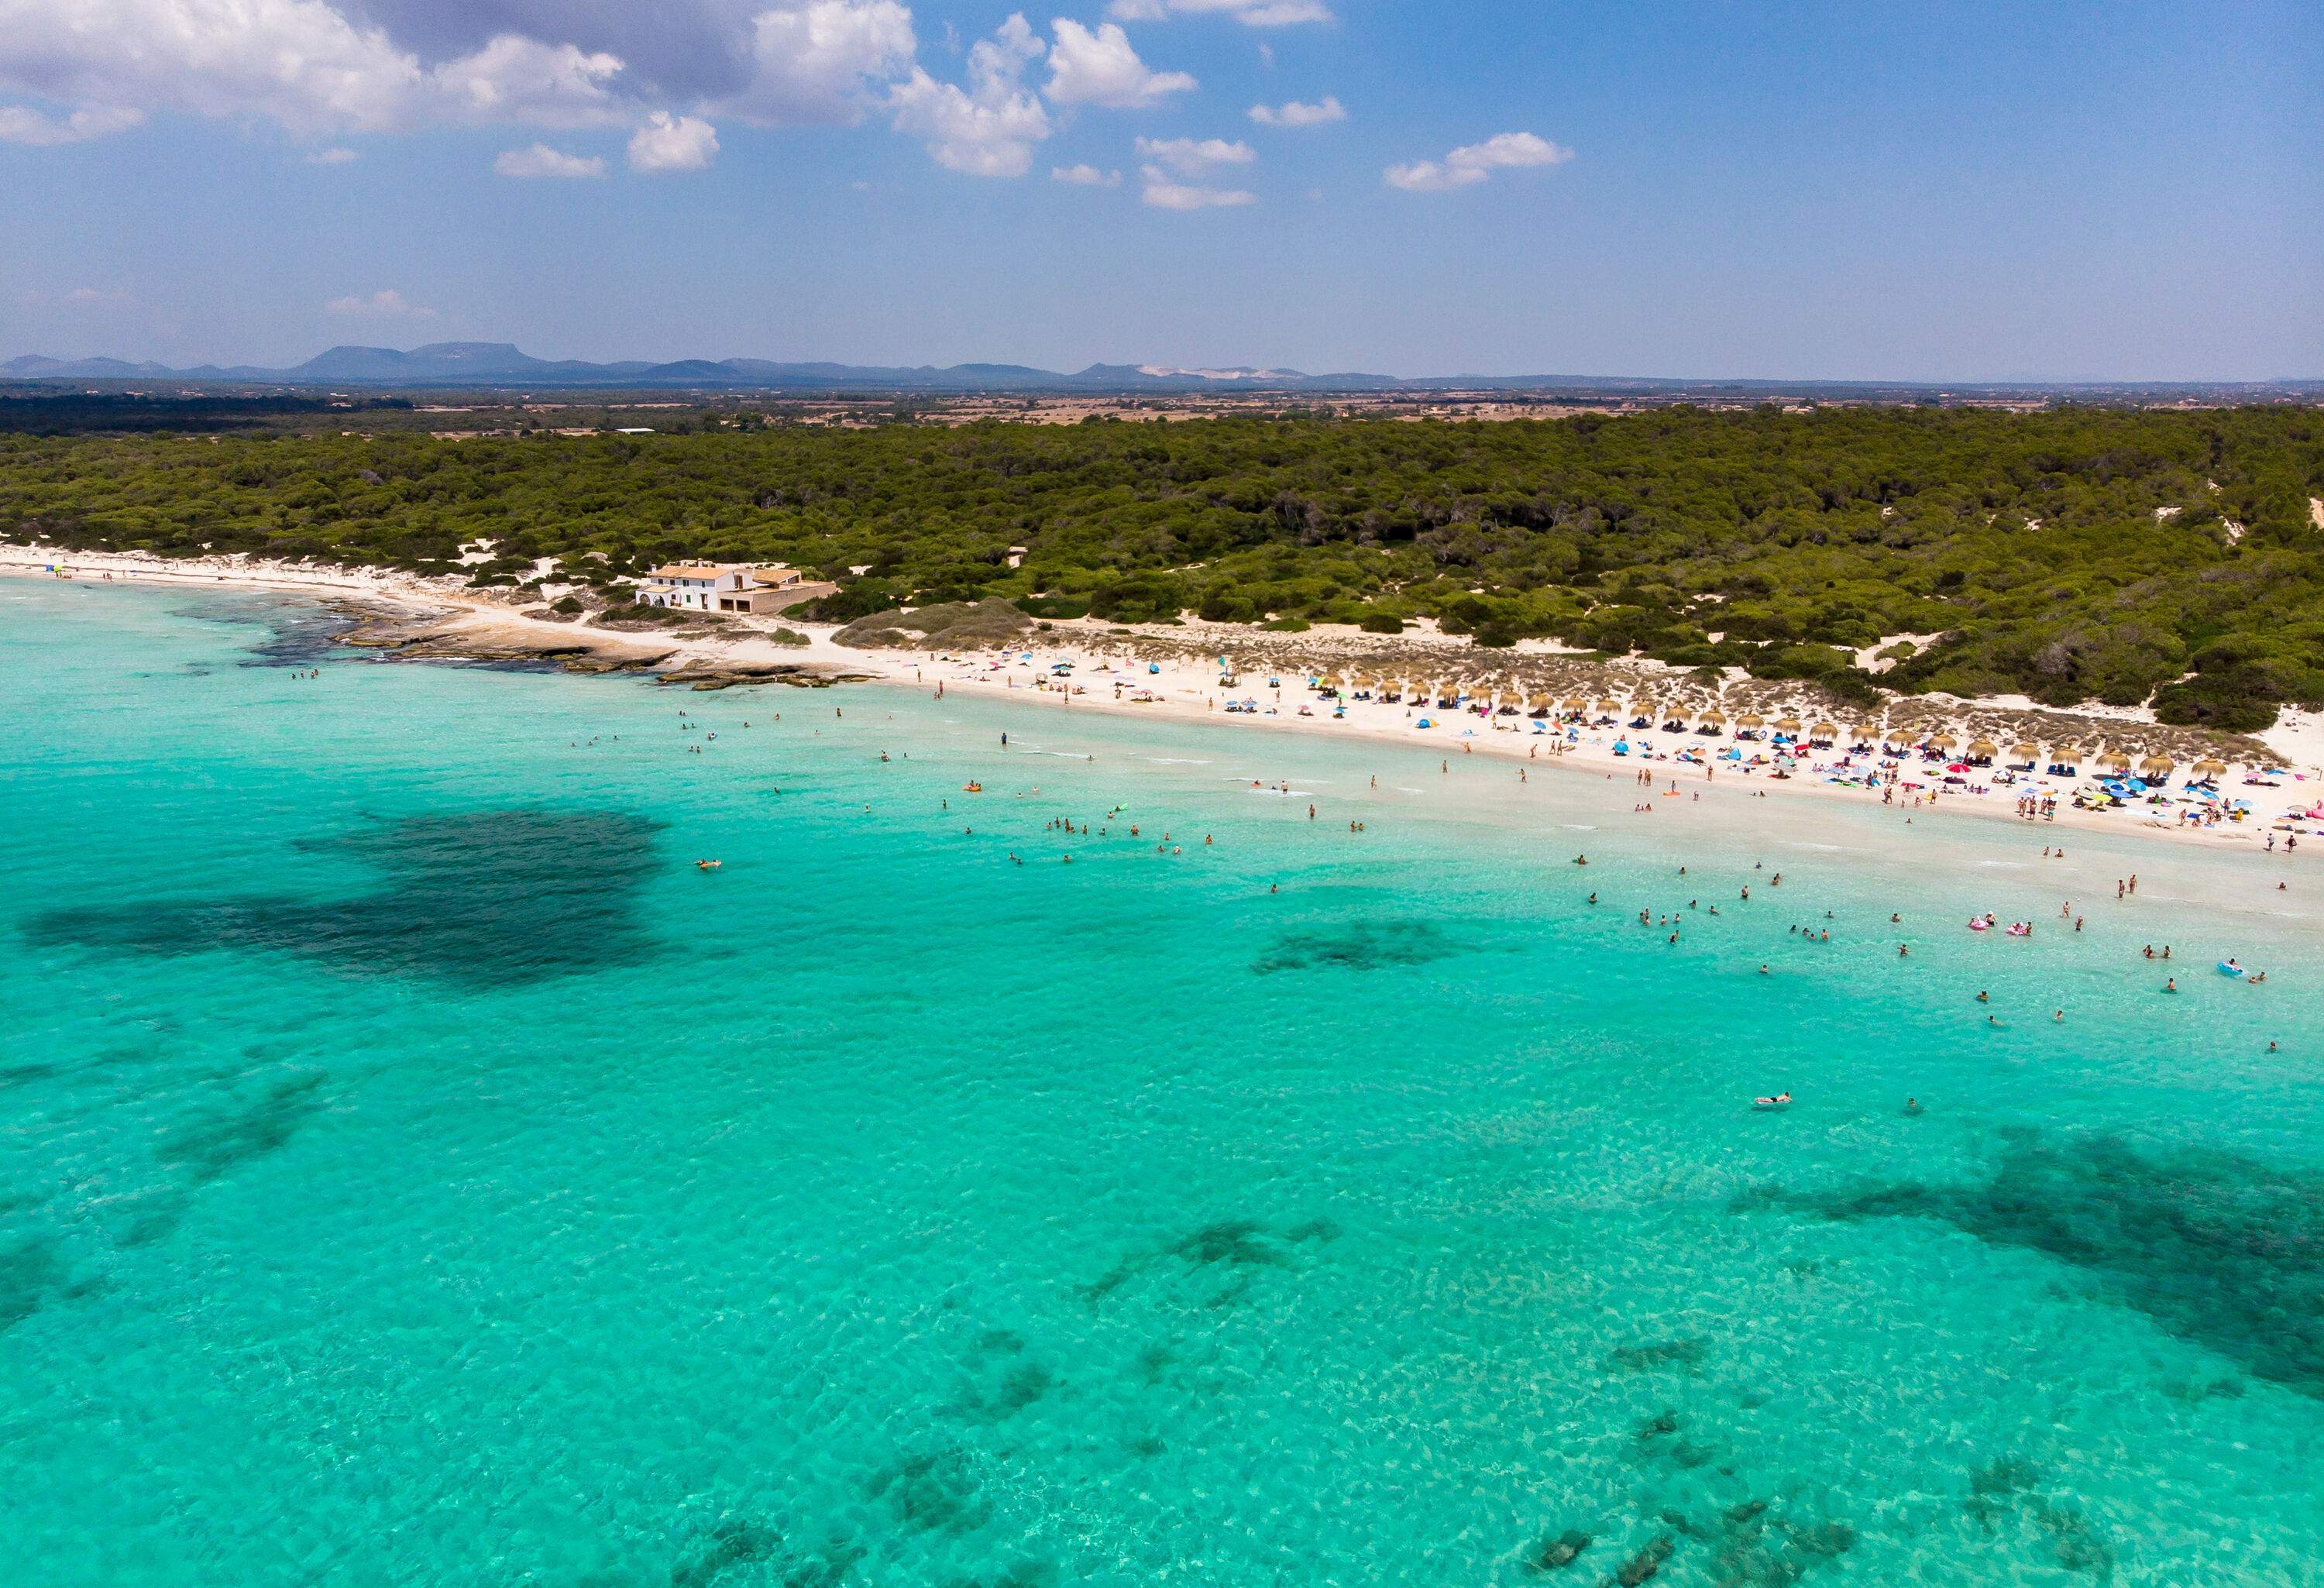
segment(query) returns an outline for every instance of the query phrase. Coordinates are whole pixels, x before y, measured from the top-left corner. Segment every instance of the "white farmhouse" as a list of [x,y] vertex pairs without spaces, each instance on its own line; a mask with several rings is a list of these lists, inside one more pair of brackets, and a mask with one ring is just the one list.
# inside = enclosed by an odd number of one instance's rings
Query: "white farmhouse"
[[746,614],[775,611],[830,593],[835,586],[820,582],[809,583],[798,571],[783,565],[757,566],[739,564],[680,563],[655,568],[637,588],[637,605],[707,612]]

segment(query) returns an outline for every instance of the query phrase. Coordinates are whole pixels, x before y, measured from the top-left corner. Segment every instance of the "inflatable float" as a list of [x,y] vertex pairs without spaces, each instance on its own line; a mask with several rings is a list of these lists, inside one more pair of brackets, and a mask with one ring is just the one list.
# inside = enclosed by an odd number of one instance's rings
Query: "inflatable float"
[[1752,1105],[1756,1110],[1773,1111],[1787,1108],[1793,1100],[1791,1094],[1786,1091],[1772,1096],[1755,1097]]

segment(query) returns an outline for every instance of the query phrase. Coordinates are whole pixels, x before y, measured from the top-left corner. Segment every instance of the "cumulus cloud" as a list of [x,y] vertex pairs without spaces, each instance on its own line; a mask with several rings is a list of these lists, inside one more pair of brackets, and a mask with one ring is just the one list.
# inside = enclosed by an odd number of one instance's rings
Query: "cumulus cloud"
[[715,128],[706,121],[658,110],[636,132],[628,143],[628,161],[632,170],[651,174],[692,171],[708,168],[718,152],[719,145]]
[[1247,190],[1221,189],[1177,181],[1168,171],[1157,165],[1142,166],[1142,202],[1148,207],[1182,211],[1247,206],[1257,203],[1257,195]]
[[861,120],[867,103],[866,83],[889,79],[912,62],[917,47],[911,11],[895,0],[790,0],[759,14],[752,23],[750,85],[725,102],[725,107],[752,125],[853,124]]
[[329,147],[311,152],[305,158],[308,163],[318,165],[337,165],[355,162],[360,157],[355,150],[345,147]]
[[603,125],[623,115],[607,84],[623,69],[621,59],[607,52],[586,52],[571,43],[551,45],[512,32],[493,38],[482,50],[438,67],[430,77],[433,85],[465,118],[551,126]]
[[350,296],[331,300],[325,305],[326,312],[340,317],[380,319],[435,318],[436,310],[410,303],[399,291],[389,289],[366,296]]
[[549,125],[578,125],[620,118],[610,81],[623,69],[619,57],[509,32],[497,33],[474,50],[429,67],[377,25],[360,25],[325,0],[0,0],[0,87],[75,107],[104,130],[121,130],[134,115],[169,112],[219,118],[272,120],[297,133],[401,130],[447,121],[513,121]]
[[1196,78],[1184,72],[1157,72],[1148,67],[1138,56],[1120,24],[1102,23],[1094,32],[1074,21],[1060,18],[1054,22],[1054,44],[1049,52],[1051,75],[1046,93],[1060,105],[1090,104],[1113,108],[1141,108],[1154,105],[1172,94],[1196,88]]
[[1553,166],[1572,160],[1574,151],[1527,133],[1502,133],[1480,143],[1453,149],[1442,162],[1420,161],[1388,166],[1382,175],[1389,185],[1409,191],[1441,191],[1484,183],[1493,170]]
[[528,148],[505,151],[494,162],[494,171],[503,176],[522,179],[585,179],[603,176],[606,169],[604,158],[568,154],[542,143],[534,143]]
[[1124,21],[1163,21],[1174,15],[1224,14],[1248,26],[1267,27],[1331,22],[1333,14],[1323,0],[1112,0],[1108,14]]
[[[69,114],[0,105],[0,137],[21,143],[61,143],[126,129],[146,115],[172,114],[277,124],[299,134],[402,132],[442,125],[515,125],[555,128],[636,124],[658,106],[678,104],[705,116],[731,113],[753,125],[853,122],[911,62],[917,46],[909,7],[899,0],[660,0],[650,7],[598,0],[0,0],[0,95],[21,94]],[[650,70],[632,67],[632,48],[650,57]]]
[[1337,97],[1326,96],[1320,102],[1309,104],[1294,100],[1278,106],[1255,105],[1249,111],[1249,119],[1262,125],[1287,128],[1304,128],[1344,121],[1348,115]]
[[1104,171],[1087,163],[1079,163],[1069,167],[1053,167],[1050,174],[1054,181],[1069,185],[1102,188],[1118,188],[1123,178],[1120,170]]
[[908,79],[891,88],[889,100],[896,130],[921,139],[939,165],[968,174],[1001,178],[1023,177],[1030,169],[1033,145],[1050,137],[1053,128],[1039,97],[1021,86],[1023,69],[1047,49],[1019,14],[1011,14],[991,40],[980,41],[969,52],[967,88],[936,80],[916,65]]
[[1136,141],[1136,151],[1142,159],[1186,177],[1199,177],[1216,167],[1251,163],[1256,158],[1253,149],[1240,142],[1231,143],[1216,138],[1199,141],[1192,139],[1156,140],[1139,136]]
[[0,142],[42,147],[55,146],[102,137],[136,126],[145,119],[142,112],[121,107],[91,107],[79,109],[62,118],[50,116],[24,106],[0,106]]

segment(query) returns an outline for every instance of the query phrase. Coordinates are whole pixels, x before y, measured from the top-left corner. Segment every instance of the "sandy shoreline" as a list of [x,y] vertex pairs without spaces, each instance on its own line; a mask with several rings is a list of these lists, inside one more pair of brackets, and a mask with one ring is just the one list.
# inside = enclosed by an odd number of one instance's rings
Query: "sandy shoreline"
[[[649,671],[669,682],[711,689],[744,684],[869,681],[1018,701],[1030,708],[1211,721],[1400,744],[1444,755],[1489,755],[1523,766],[1653,781],[1640,795],[1744,779],[1777,810],[1790,795],[1880,805],[1882,791],[1826,781],[1842,763],[1840,752],[1811,752],[1778,778],[1768,744],[1646,731],[1626,754],[1615,753],[1624,730],[1583,725],[1569,732],[1533,719],[1350,700],[1341,716],[1287,668],[1270,676],[1248,660],[1233,689],[1222,689],[1217,655],[1192,656],[1197,643],[1221,642],[1246,658],[1282,648],[1288,636],[1254,632],[1115,636],[1090,624],[1057,624],[998,653],[858,649],[837,645],[834,625],[791,624],[808,642],[790,645],[752,631],[638,632],[531,616],[469,586],[389,573],[229,559],[173,559],[0,546],[0,576],[129,582],[300,594],[344,604],[359,623],[346,640],[414,660],[554,660],[576,671]],[[1990,783],[1996,768],[1968,774],[1970,787],[1932,791],[1944,768],[1905,757],[1892,798],[1905,809],[1934,808],[2052,830],[2075,828],[2251,851],[2295,833],[2324,850],[2324,818],[2281,826],[2282,814],[2324,801],[2324,720],[2287,715],[2287,723],[2260,737],[2285,770],[2279,787],[2243,787],[2240,765],[2220,786],[2227,799],[2250,799],[2254,813],[2238,825],[2181,826],[2175,807],[2080,810],[2070,802],[2075,789],[2097,790],[2089,768],[2080,780],[2021,778],[2014,786]],[[1461,667],[1466,645],[1425,636],[1406,650],[1408,677],[1447,676]],[[2096,734],[2133,719],[2133,713],[2045,714]],[[2017,800],[2039,789],[2057,796],[2054,818],[2029,821],[2016,814]],[[1747,760],[1708,767],[1672,759],[1680,751],[1704,757],[1739,748]],[[2021,710],[2019,702],[1961,703],[1962,709]],[[1941,713],[1914,701],[1904,715],[1923,722]],[[1628,699],[1637,679],[1603,685]],[[1223,707],[1247,698],[1259,708],[1247,716]],[[1863,776],[1868,759],[1858,756],[1845,773]],[[1070,662],[1072,688],[1052,669]]]

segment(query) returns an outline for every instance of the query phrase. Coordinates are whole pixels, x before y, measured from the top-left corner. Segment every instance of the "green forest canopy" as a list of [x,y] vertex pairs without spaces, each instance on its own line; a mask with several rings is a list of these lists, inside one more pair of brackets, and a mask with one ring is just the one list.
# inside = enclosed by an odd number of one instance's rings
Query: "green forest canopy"
[[844,586],[818,615],[844,618],[901,604],[1009,597],[1038,615],[1356,622],[1384,632],[1423,614],[1491,645],[1526,636],[1864,690],[1847,652],[1893,634],[1936,635],[1879,679],[1895,689],[2025,694],[2049,705],[2154,703],[2164,720],[2245,731],[2273,721],[2278,702],[2324,706],[2324,537],[2310,514],[2324,488],[2324,414],[2278,407],[2197,411],[2057,409],[2032,413],[1904,408],[1659,412],[1499,423],[1236,419],[1162,423],[702,429],[678,436],[438,439],[412,434],[0,436],[0,532],[85,548],[254,551],[448,572],[461,543],[490,536],[505,559],[480,577],[513,577],[521,559],[557,554],[599,583],[677,556],[790,561]]

